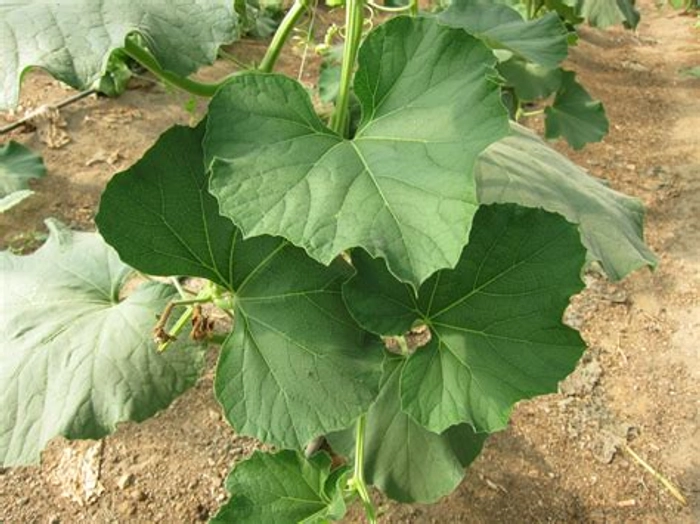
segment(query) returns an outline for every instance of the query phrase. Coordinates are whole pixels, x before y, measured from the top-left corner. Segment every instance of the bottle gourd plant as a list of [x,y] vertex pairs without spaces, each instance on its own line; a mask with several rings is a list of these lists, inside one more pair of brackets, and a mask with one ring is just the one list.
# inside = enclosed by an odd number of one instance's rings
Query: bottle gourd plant
[[[237,16],[232,2],[199,1],[80,2],[0,5],[3,106],[16,102],[21,74],[32,65],[78,88],[95,85],[115,49],[140,63],[165,81],[210,100],[207,116],[194,128],[174,126],[134,166],[114,176],[103,193],[96,221],[99,234],[72,232],[52,220],[47,244],[29,256],[0,253],[3,278],[0,375],[0,457],[4,466],[34,462],[50,437],[100,438],[124,420],[144,420],[195,382],[202,365],[202,344],[189,338],[221,340],[214,392],[232,428],[273,447],[235,466],[226,483],[232,497],[213,519],[217,522],[310,522],[342,518],[349,500],[360,498],[370,521],[376,520],[368,485],[399,501],[433,502],[455,489],[489,434],[505,428],[515,402],[552,391],[574,368],[585,347],[578,333],[561,322],[570,297],[581,290],[583,265],[596,262],[612,280],[656,261],[642,240],[641,204],[602,185],[509,117],[501,99],[507,88],[498,67],[509,59],[554,70],[566,56],[570,34],[554,12],[529,21],[505,5],[473,0],[456,0],[438,15],[419,14],[414,0],[403,13],[367,31],[364,22],[370,2],[345,0],[344,44],[337,99],[328,121],[317,114],[306,89],[295,80],[274,72],[275,62],[292,28],[310,7],[307,0],[294,0],[259,67],[232,75],[217,84],[202,84],[186,77],[200,65],[212,61],[220,45],[235,38]],[[233,317],[232,329],[225,337],[214,334],[200,307],[211,302]],[[561,122],[579,121],[592,102],[575,97],[559,108]],[[173,285],[150,279],[127,294],[124,285],[135,270],[144,275],[172,276]],[[347,461],[338,467],[325,452],[307,447],[322,436]],[[180,283],[184,275],[209,281],[196,293]]]

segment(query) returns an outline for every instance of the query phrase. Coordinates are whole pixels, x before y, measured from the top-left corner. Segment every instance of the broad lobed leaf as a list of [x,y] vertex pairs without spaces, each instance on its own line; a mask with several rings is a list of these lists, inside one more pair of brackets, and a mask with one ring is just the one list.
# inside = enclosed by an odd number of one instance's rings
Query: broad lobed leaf
[[91,88],[101,77],[112,51],[123,47],[125,38],[133,33],[139,34],[151,53],[163,68],[185,77],[204,64],[212,63],[221,44],[232,41],[236,35],[237,20],[232,2],[213,2],[206,0],[178,0],[174,2],[159,0],[144,0],[137,2],[114,2],[103,0],[73,0],[69,2],[32,0],[21,2],[0,0],[0,61],[2,68],[0,79],[0,109],[12,107],[18,102],[20,79],[29,67],[39,67],[45,69],[58,79],[77,89]]
[[[468,424],[453,426],[440,435],[427,430],[401,410],[400,379],[406,364],[405,359],[387,354],[380,393],[367,414],[365,441],[365,477],[368,482],[378,487],[388,496],[397,501],[431,503],[452,492],[463,478],[465,469],[479,454],[487,436],[486,432],[477,434]],[[354,448],[354,435],[352,429],[328,437],[334,449],[352,458]]]
[[262,523],[281,523],[302,522],[310,524],[338,520],[344,516],[346,509],[343,493],[346,467],[331,473],[331,458],[323,452],[306,459],[300,452],[285,450],[275,453],[254,452],[250,458],[235,466],[226,481],[226,486],[232,497],[212,519],[212,523],[226,524],[231,522],[257,524]]
[[164,275],[179,274],[209,278],[235,294],[234,330],[222,346],[215,385],[216,394],[235,430],[281,447],[299,448],[320,434],[346,427],[369,406],[377,393],[382,351],[357,325],[344,307],[339,285],[348,277],[350,270],[340,259],[326,268],[282,239],[264,236],[244,241],[231,221],[219,215],[216,201],[206,190],[209,177],[202,162],[202,125],[195,129],[176,127],[165,133],[142,160],[112,180],[105,191],[96,221],[101,232],[126,261],[142,271]]
[[[430,327],[432,340],[409,357],[401,376],[402,409],[429,431],[442,432],[455,424],[470,423],[479,431],[491,432],[505,427],[514,402],[556,390],[557,383],[572,372],[584,346],[577,332],[563,325],[561,319],[571,296],[582,289],[580,274],[584,259],[584,251],[576,228],[558,215],[511,205],[481,206],[476,216],[470,240],[454,270],[441,270],[422,285],[416,298],[408,287],[392,279],[381,262],[360,252],[354,253],[353,262],[358,272],[343,288],[344,297],[353,316],[368,330],[388,336],[407,331],[416,320]],[[387,312],[397,320],[391,331],[385,332]]]
[[114,251],[95,233],[74,233],[55,222],[48,222],[50,233],[48,241],[35,253],[21,257],[5,252],[0,253],[0,270],[3,280],[3,291],[0,295],[0,461],[4,465],[28,464],[38,461],[41,450],[51,438],[60,435],[70,438],[99,438],[113,431],[119,422],[130,420],[142,421],[168,405],[197,379],[202,362],[202,354],[196,347],[178,343],[165,354],[156,353],[150,334],[156,317],[176,294],[173,287],[157,283],[145,283],[124,299],[120,297],[125,280],[132,270],[121,262]]
[[486,44],[495,49],[506,49],[520,57],[547,68],[554,68],[568,56],[568,31],[555,13],[548,13],[541,17],[533,20],[524,20],[517,11],[508,6],[487,0],[452,0],[448,8],[437,16],[440,23],[455,28],[460,28],[484,40]]
[[498,87],[490,79],[494,59],[487,48],[465,32],[440,26],[435,20],[397,18],[370,32],[360,51],[354,90],[362,106],[362,121],[354,138],[345,140],[326,127],[315,114],[307,93],[297,82],[281,76],[254,74],[235,78],[219,91],[211,102],[205,145],[207,164],[212,166],[211,192],[218,198],[221,212],[239,226],[246,237],[267,234],[283,236],[326,265],[346,249],[359,246],[386,260],[392,274],[416,287],[437,269],[454,266],[467,237],[476,207],[472,170],[475,158],[486,146],[507,133],[507,116],[499,100]]

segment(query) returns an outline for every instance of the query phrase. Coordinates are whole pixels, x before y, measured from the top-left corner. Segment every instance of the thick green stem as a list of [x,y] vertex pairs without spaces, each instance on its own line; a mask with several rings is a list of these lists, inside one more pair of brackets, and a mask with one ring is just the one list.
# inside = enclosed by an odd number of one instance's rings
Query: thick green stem
[[417,17],[419,13],[419,7],[418,0],[410,0],[409,5],[409,14],[413,17]]
[[308,0],[296,0],[281,22],[258,68],[260,71],[268,73],[272,71],[277,60],[288,37],[301,16],[308,7]]
[[346,38],[344,46],[339,93],[336,102],[335,110],[331,118],[330,127],[340,135],[347,137],[349,129],[349,104],[351,93],[351,85],[358,51],[362,35],[363,19],[363,0],[346,0]]
[[175,74],[163,69],[149,52],[128,38],[125,41],[124,51],[127,55],[138,62],[152,73],[167,83],[175,87],[186,91],[194,95],[208,98],[212,97],[223,82],[211,84],[198,82]]
[[366,417],[363,415],[357,420],[355,440],[355,453],[353,477],[349,481],[351,488],[357,492],[361,499],[365,508],[365,513],[370,524],[377,524],[375,510],[364,479],[364,443],[366,424]]

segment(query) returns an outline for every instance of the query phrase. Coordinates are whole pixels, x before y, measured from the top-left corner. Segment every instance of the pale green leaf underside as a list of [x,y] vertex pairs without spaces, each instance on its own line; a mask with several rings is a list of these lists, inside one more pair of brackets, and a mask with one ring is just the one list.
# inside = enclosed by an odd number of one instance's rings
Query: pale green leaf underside
[[43,447],[51,438],[60,435],[70,438],[99,438],[114,430],[120,421],[145,419],[166,406],[196,380],[201,366],[201,352],[193,347],[181,347],[177,344],[164,354],[157,353],[150,334],[156,317],[174,295],[174,288],[156,283],[145,283],[124,300],[119,300],[120,289],[131,269],[120,262],[116,254],[96,234],[71,232],[50,221],[50,236],[46,244],[31,256],[19,257],[6,252],[0,253],[3,290],[0,296],[0,461],[6,465],[16,465],[36,462]]
[[115,2],[103,0],[72,0],[68,2],[31,0],[22,2],[0,0],[0,62],[2,69],[0,80],[0,109],[11,107],[17,103],[21,77],[27,68],[34,66],[46,69],[56,78],[77,89],[89,88],[100,79],[112,51],[123,46],[125,38],[132,33],[139,33],[150,51],[163,68],[185,77],[202,65],[212,63],[221,44],[233,40],[236,34],[236,17],[232,2],[212,2],[208,0],[179,0],[173,3],[160,0],[144,0],[137,2]]
[[211,520],[212,524],[244,523],[257,524],[261,523],[280,524],[303,522],[307,523],[322,522],[326,519],[338,520],[345,512],[341,489],[330,472],[331,460],[325,453],[319,453],[308,459],[297,451],[285,450],[273,454],[257,451],[248,459],[235,466],[226,481],[226,486],[232,497]]
[[24,146],[14,141],[11,141],[0,147],[0,198],[5,197],[17,191],[29,189],[28,181],[33,178],[38,178],[44,176],[46,171],[42,158]]
[[532,132],[522,126],[513,123],[511,135],[489,147],[481,156],[477,163],[476,172],[479,200],[485,204],[496,203],[515,203],[530,207],[540,207],[563,215],[571,222],[579,225],[582,241],[588,251],[588,257],[599,262],[610,279],[619,280],[638,268],[646,266],[655,267],[657,258],[644,243],[643,234],[644,209],[641,202],[611,189],[550,147]]
[[430,431],[440,432],[456,424],[468,422],[481,431],[490,432],[504,428],[514,404],[520,400],[556,390],[557,383],[572,371],[584,347],[577,332],[563,325],[561,319],[570,297],[582,288],[580,273],[585,257],[577,229],[558,215],[511,205],[482,206],[476,216],[469,242],[455,270],[442,270],[422,285],[416,300],[408,288],[391,279],[380,262],[357,252],[353,259],[359,273],[344,286],[344,296],[353,316],[368,330],[378,332],[387,327],[382,316],[403,314],[403,321],[392,327],[405,331],[410,327],[409,319],[419,320],[431,328],[432,340],[409,358],[401,378],[402,409]]
[[553,104],[545,108],[545,136],[549,139],[563,137],[575,149],[581,149],[588,143],[600,141],[608,132],[609,125],[604,108],[601,102],[592,98],[586,90],[575,80],[576,74],[570,71],[563,71],[561,78],[561,84],[556,94]]
[[490,46],[497,49],[506,49],[525,59],[549,68],[555,67],[568,56],[568,32],[555,13],[549,13],[537,19],[525,21],[517,11],[505,5],[489,3],[479,0],[453,0],[448,8],[437,16],[441,24],[456,28],[460,28],[483,39]]
[[[463,478],[465,469],[479,454],[487,435],[475,433],[468,424],[464,424],[450,428],[442,434],[436,434],[423,428],[402,411],[399,387],[401,372],[406,365],[402,358],[387,357],[380,394],[368,412],[365,439],[365,474],[368,482],[380,488],[385,494],[393,499],[404,502],[432,503],[453,491]],[[331,435],[329,439],[334,449],[349,456],[353,454],[354,442],[353,432],[349,430],[342,433]]]
[[376,395],[380,372],[381,351],[367,343],[365,335],[346,311],[340,293],[340,284],[347,278],[349,269],[339,262],[325,267],[282,239],[265,236],[244,240],[231,221],[219,215],[216,201],[207,191],[208,177],[202,162],[202,125],[196,129],[175,127],[166,132],[138,163],[113,178],[103,195],[97,222],[101,232],[122,258],[138,269],[151,274],[200,276],[210,279],[235,293],[235,329],[221,349],[216,382],[216,393],[229,420],[237,431],[279,446],[300,448],[317,435],[347,426],[367,408]]
[[344,140],[320,122],[303,87],[291,79],[275,75],[250,74],[237,77],[221,89],[211,102],[204,155],[213,165],[211,191],[219,201],[221,212],[233,220],[247,237],[264,234],[279,235],[304,248],[313,257],[326,265],[346,249],[359,246],[385,259],[393,275],[416,286],[439,268],[454,266],[467,237],[476,204],[472,173],[475,158],[487,145],[503,136],[508,121],[495,84],[488,79],[494,59],[486,47],[464,32],[439,26],[434,20],[397,18],[372,31],[361,48],[354,90],[361,103],[364,117],[353,140]]
[[587,20],[590,25],[601,28],[605,28],[612,25],[623,23],[632,28],[636,27],[640,18],[639,12],[634,8],[634,0],[578,0],[577,10],[581,17]]

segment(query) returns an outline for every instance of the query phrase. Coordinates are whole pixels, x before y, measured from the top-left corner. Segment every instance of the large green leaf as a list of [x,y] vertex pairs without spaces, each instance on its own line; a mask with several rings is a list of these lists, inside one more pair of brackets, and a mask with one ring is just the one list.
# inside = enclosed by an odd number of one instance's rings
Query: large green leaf
[[319,453],[307,459],[300,452],[285,450],[273,454],[257,451],[247,460],[235,466],[226,481],[226,488],[233,495],[212,520],[212,524],[241,523],[260,524],[258,523],[281,524],[304,522],[309,524],[338,520],[344,516],[346,508],[343,496],[342,482],[346,477],[342,474],[347,468],[331,473],[331,459],[326,453]]
[[144,0],[137,2],[117,2],[101,0],[42,1],[36,0],[22,1],[0,0],[0,61],[2,68],[0,79],[0,109],[16,105],[21,77],[27,69],[33,66],[44,68],[58,79],[77,89],[92,87],[100,80],[112,51],[124,46],[125,37],[133,33],[139,34],[151,53],[164,69],[185,77],[202,65],[214,62],[219,45],[234,39],[236,35],[236,17],[232,2],[212,2],[208,0],[180,0],[175,4],[161,0]]
[[15,141],[11,141],[0,147],[0,214],[34,193],[29,188],[28,181],[33,178],[38,178],[44,176],[46,171],[42,158]]
[[[398,501],[430,503],[452,492],[464,476],[464,470],[479,454],[487,435],[483,433],[477,434],[467,423],[452,427],[441,434],[432,433],[419,425],[401,410],[400,377],[407,361],[399,357],[387,357],[380,394],[366,416],[365,453],[364,463],[366,480],[381,489],[388,496]],[[329,439],[335,450],[352,457],[354,446],[354,432],[350,430],[331,435]]]
[[[577,229],[558,215],[512,205],[482,206],[476,216],[469,243],[455,269],[440,271],[423,284],[416,299],[411,289],[392,278],[381,262],[359,252],[352,256],[358,272],[342,289],[352,315],[368,330],[387,335],[406,332],[416,320],[430,327],[432,340],[409,357],[401,378],[402,409],[430,431],[441,432],[452,425],[468,422],[481,431],[491,432],[505,427],[514,402],[556,390],[557,383],[573,370],[584,346],[577,332],[561,323],[561,319],[570,297],[583,287],[580,277],[584,256]],[[388,333],[383,318],[387,313],[401,319]]]
[[326,267],[311,259],[301,250],[278,238],[264,237],[242,240],[240,233],[227,218],[218,215],[216,200],[206,191],[208,179],[202,158],[201,129],[175,127],[164,134],[153,148],[131,169],[114,177],[103,195],[97,222],[101,232],[127,262],[145,272],[164,275],[179,274],[209,278],[235,293],[235,320],[233,331],[222,346],[215,387],[217,396],[234,428],[239,432],[282,447],[299,448],[318,435],[347,426],[368,407],[376,395],[380,374],[381,350],[370,342],[345,309],[340,293],[340,285],[348,276],[350,269],[339,260]]
[[634,28],[638,25],[640,18],[639,12],[634,8],[634,0],[578,0],[577,8],[579,15],[587,20],[589,24],[596,27],[603,28],[613,25],[624,23],[627,27]]
[[36,462],[44,446],[53,436],[62,435],[68,438],[99,438],[114,430],[118,422],[129,420],[141,421],[165,407],[197,379],[202,361],[201,350],[177,345],[162,354],[157,353],[150,336],[156,317],[173,297],[174,288],[158,283],[145,283],[124,299],[119,295],[131,268],[120,262],[115,252],[95,233],[72,233],[55,222],[48,222],[50,233],[48,241],[36,253],[21,257],[6,252],[0,253],[0,268],[3,290],[0,297],[0,460],[5,466]]
[[429,19],[396,18],[374,30],[366,39],[360,51],[354,90],[362,106],[363,118],[355,137],[347,141],[327,128],[315,114],[310,100],[302,85],[284,76],[256,74],[239,76],[220,89],[211,102],[205,142],[206,161],[214,163],[211,189],[219,201],[221,212],[240,226],[245,236],[277,234],[304,248],[312,257],[327,264],[347,248],[358,246],[386,259],[393,275],[416,286],[439,268],[454,266],[466,241],[476,205],[472,173],[475,156],[507,131],[507,115],[501,104],[497,85],[489,79],[494,59],[488,49],[464,31],[449,29]]
[[491,47],[498,49],[506,49],[523,58],[549,68],[555,67],[568,56],[568,32],[555,13],[548,13],[542,17],[526,22],[518,12],[508,6],[494,3],[488,0],[453,0],[448,8],[437,16],[441,24],[456,28],[460,28],[482,39]]
[[593,99],[585,89],[576,80],[576,73],[569,71],[563,71],[561,77],[561,84],[556,94],[553,104],[545,108],[545,136],[550,139],[563,136],[574,149],[581,149],[588,143],[600,141],[608,132],[609,125],[602,102]]
[[125,171],[114,176],[102,196],[96,222],[105,239],[118,250],[122,260],[149,274],[162,275],[186,275],[203,277],[229,289],[233,287],[232,252],[238,233],[231,221],[219,215],[216,200],[208,192],[208,177],[205,172],[201,141],[204,133],[204,123],[195,128],[176,126],[165,132],[141,160]]
[[607,275],[614,280],[620,280],[639,267],[656,265],[656,257],[644,243],[643,236],[644,208],[638,200],[614,191],[544,143],[537,135],[519,124],[512,124],[512,135],[489,147],[479,158],[476,168],[477,185],[479,200],[483,203],[516,203],[524,206],[541,208],[564,215],[570,222],[579,224],[582,241],[588,251],[589,259],[599,261]]

